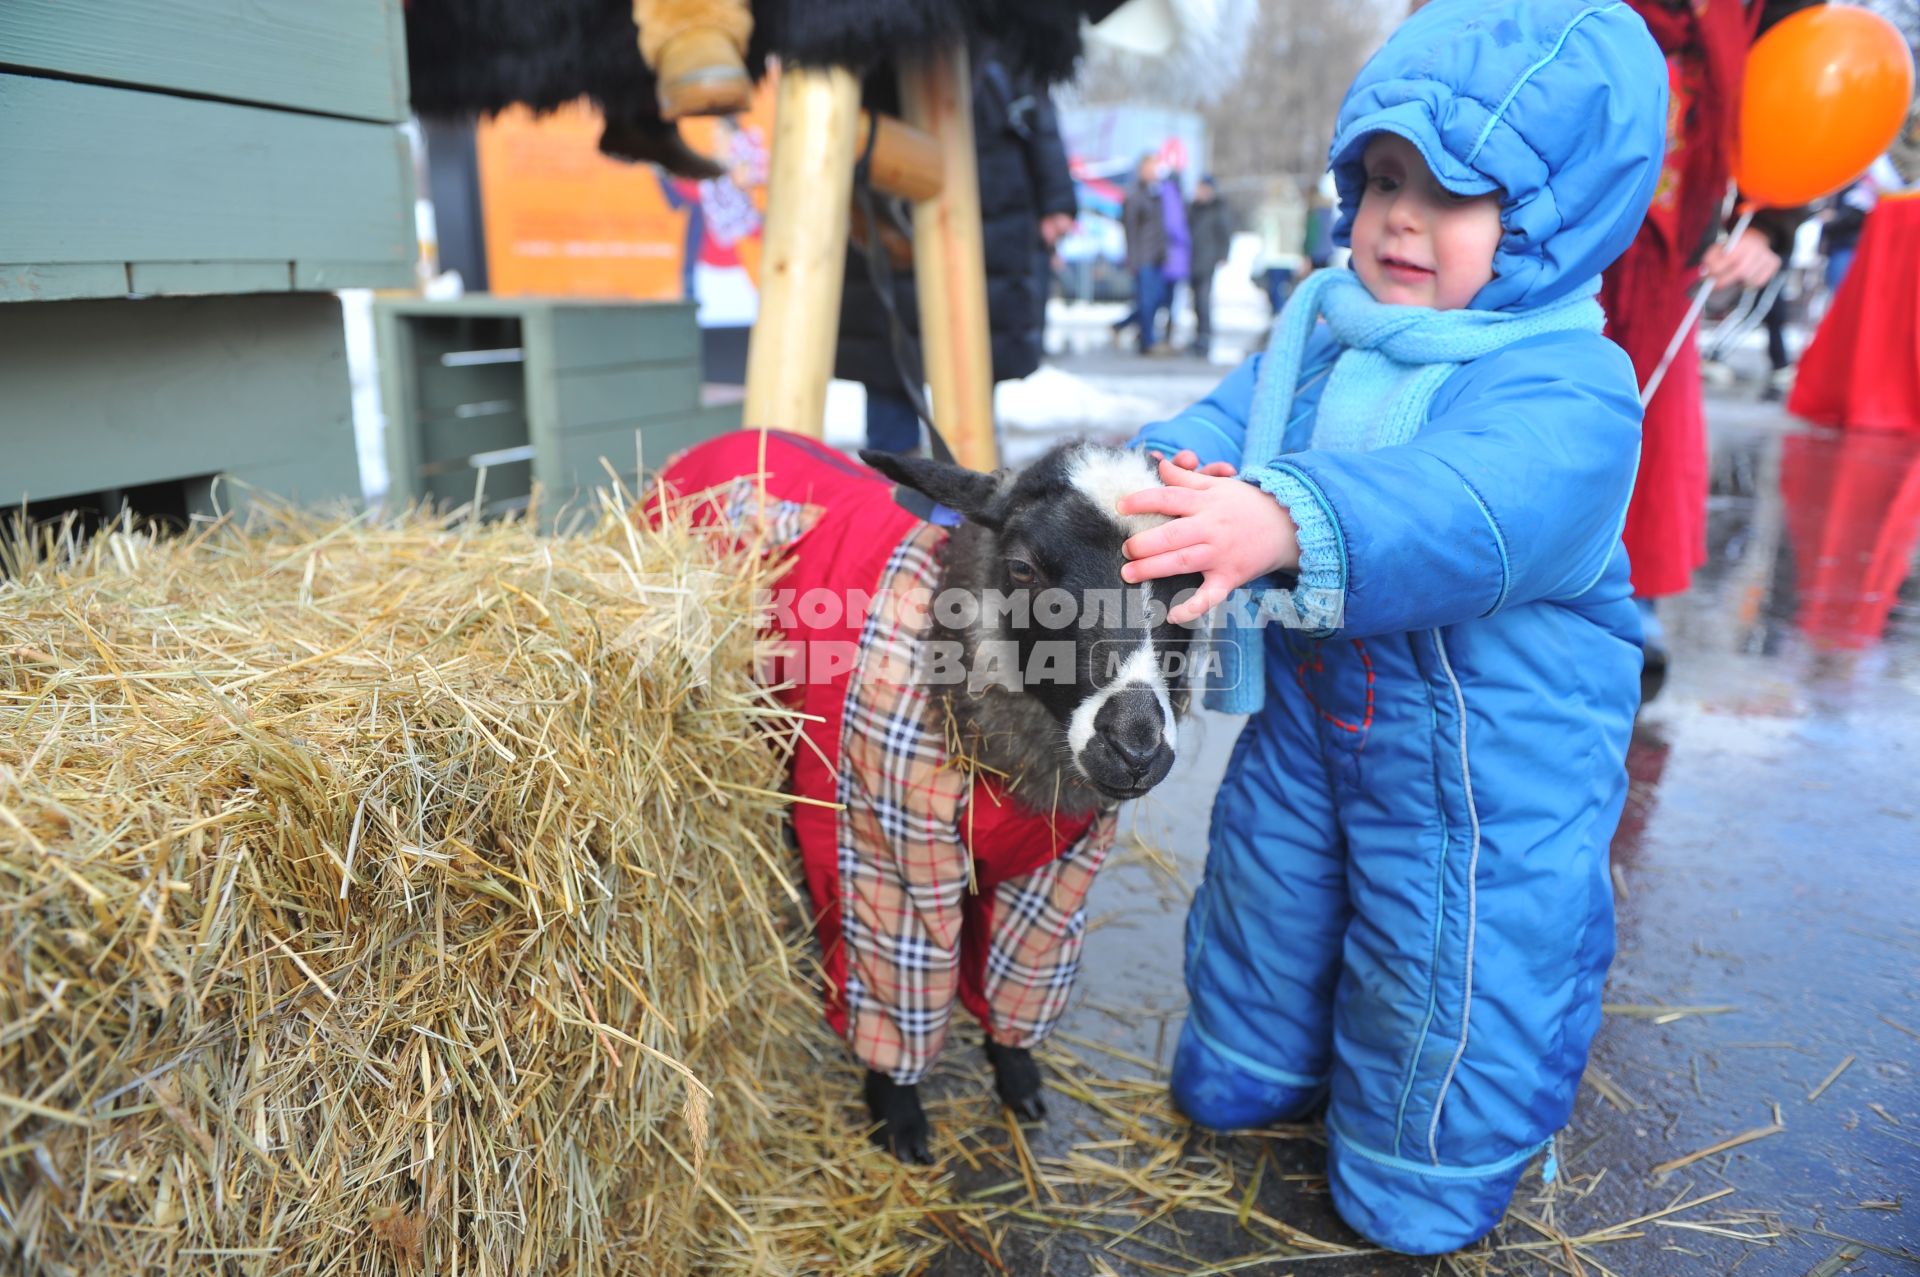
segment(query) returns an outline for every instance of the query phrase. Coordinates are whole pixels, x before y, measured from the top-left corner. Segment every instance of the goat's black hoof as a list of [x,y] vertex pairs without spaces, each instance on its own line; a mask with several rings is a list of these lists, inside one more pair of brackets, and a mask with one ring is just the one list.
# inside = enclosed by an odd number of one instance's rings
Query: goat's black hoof
[[930,1128],[918,1095],[917,1084],[897,1084],[890,1076],[870,1069],[865,1076],[864,1095],[869,1114],[880,1126],[873,1136],[874,1142],[904,1163],[925,1166],[935,1164],[929,1148]]
[[1046,1117],[1046,1109],[1041,1097],[1042,1081],[1038,1066],[1029,1049],[1002,1045],[988,1039],[984,1047],[993,1067],[997,1092],[1002,1101],[1021,1121],[1039,1122]]

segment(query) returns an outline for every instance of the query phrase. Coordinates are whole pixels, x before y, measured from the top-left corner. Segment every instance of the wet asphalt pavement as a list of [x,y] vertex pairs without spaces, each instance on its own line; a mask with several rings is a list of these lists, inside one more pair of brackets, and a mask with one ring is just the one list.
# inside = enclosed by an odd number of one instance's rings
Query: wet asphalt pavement
[[[1070,1098],[1090,1077],[1148,1079],[1168,1060],[1184,1008],[1179,942],[1188,892],[1203,862],[1210,801],[1239,722],[1203,714],[1187,726],[1177,774],[1125,815],[1132,834],[1094,887],[1084,972],[1059,1038],[1049,1124],[1028,1134],[1038,1182],[1007,1188],[1017,1158],[1005,1129],[965,1135],[968,1157],[949,1159],[958,1197],[982,1202],[978,1229],[924,1270],[945,1277],[981,1274],[1295,1273],[1302,1277],[1541,1273],[1813,1275],[1920,1273],[1920,582],[1911,571],[1920,524],[1920,441],[1811,434],[1747,386],[1711,399],[1710,559],[1689,593],[1662,608],[1674,661],[1666,690],[1642,712],[1630,758],[1631,798],[1613,849],[1619,948],[1606,993],[1609,1008],[1550,1191],[1530,1172],[1512,1215],[1485,1247],[1440,1260],[1373,1254],[1278,1257],[1274,1229],[1245,1226],[1249,1211],[1343,1248],[1365,1245],[1338,1221],[1323,1190],[1323,1151],[1309,1128],[1268,1137],[1191,1137],[1171,1122],[1152,1128],[1206,1165],[1231,1170],[1234,1212],[1177,1210],[1122,1238],[1165,1204],[1153,1195],[1076,1186],[1064,1165],[1073,1155],[1125,1160],[1113,1111]],[[1102,387],[1211,381],[1223,372],[1192,360],[1139,361],[1107,351],[1061,361]],[[1078,1217],[1104,1227],[1064,1227],[1002,1208],[1058,1195],[1069,1204],[1102,1199],[1109,1209]],[[970,1097],[986,1084],[972,1057],[939,1076],[930,1092]],[[991,1109],[969,1102],[949,1123],[956,1136]]]

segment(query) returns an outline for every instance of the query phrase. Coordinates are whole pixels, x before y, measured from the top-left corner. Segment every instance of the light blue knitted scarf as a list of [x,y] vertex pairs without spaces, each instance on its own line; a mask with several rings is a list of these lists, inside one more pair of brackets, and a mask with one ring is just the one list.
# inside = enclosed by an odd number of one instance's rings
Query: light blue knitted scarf
[[1324,561],[1338,542],[1331,516],[1301,479],[1286,468],[1269,468],[1280,456],[1308,340],[1321,317],[1342,348],[1320,399],[1308,447],[1318,450],[1366,451],[1410,442],[1424,424],[1434,394],[1458,366],[1525,339],[1559,330],[1601,331],[1605,317],[1595,298],[1598,277],[1562,299],[1522,311],[1439,310],[1377,303],[1351,270],[1317,271],[1294,292],[1273,335],[1254,392],[1240,474],[1286,503],[1299,529],[1302,554],[1298,588],[1266,591],[1263,597],[1239,599],[1216,624],[1213,637],[1221,678],[1207,697],[1209,707],[1229,713],[1255,713],[1265,702],[1259,630],[1263,618],[1282,617],[1299,627],[1324,631],[1338,628],[1345,583],[1343,566]]

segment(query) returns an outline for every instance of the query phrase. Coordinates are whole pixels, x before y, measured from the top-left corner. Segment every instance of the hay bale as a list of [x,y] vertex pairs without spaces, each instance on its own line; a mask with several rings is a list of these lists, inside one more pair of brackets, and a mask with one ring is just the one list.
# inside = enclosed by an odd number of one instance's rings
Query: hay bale
[[517,524],[320,522],[287,515],[243,533],[223,526],[166,541],[123,526],[81,545],[69,531],[15,532],[0,572],[0,1250],[31,1274],[460,1272],[473,1274],[899,1271],[920,1247],[907,1185],[861,1139],[848,1102],[858,1088],[806,987],[778,798],[796,722],[748,680],[757,565],[721,561],[683,529],[647,531],[611,514],[593,532],[546,540]]

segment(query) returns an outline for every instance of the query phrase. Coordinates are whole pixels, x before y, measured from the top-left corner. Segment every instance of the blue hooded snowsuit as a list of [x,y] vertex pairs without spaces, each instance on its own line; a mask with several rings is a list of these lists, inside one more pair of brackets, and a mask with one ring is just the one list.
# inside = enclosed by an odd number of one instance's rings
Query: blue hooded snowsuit
[[[1344,617],[1333,632],[1265,627],[1265,703],[1240,736],[1214,809],[1208,866],[1187,922],[1186,960],[1191,1009],[1175,1058],[1174,1099],[1200,1125],[1233,1130],[1301,1116],[1326,1099],[1331,1192],[1342,1217],[1368,1238],[1399,1251],[1434,1254],[1475,1241],[1497,1223],[1526,1164],[1568,1119],[1601,1010],[1601,985],[1614,948],[1607,852],[1626,791],[1624,759],[1638,696],[1640,632],[1619,533],[1635,475],[1641,414],[1629,359],[1595,331],[1549,331],[1462,364],[1436,390],[1412,439],[1369,451],[1308,449],[1328,368],[1341,352],[1323,327],[1305,351],[1279,458],[1242,476],[1294,498],[1295,521],[1328,534],[1312,573],[1334,585]],[[1490,281],[1468,308],[1523,313],[1586,290],[1631,241],[1652,197],[1664,141],[1665,67],[1645,26],[1625,4],[1571,0],[1437,0],[1411,17],[1359,75],[1341,110],[1330,158],[1343,205],[1335,235],[1346,244],[1364,185],[1361,152],[1381,129],[1411,140],[1442,183],[1462,195],[1501,191],[1503,237]],[[1261,361],[1256,357],[1178,418],[1145,428],[1136,444],[1240,464]]]

